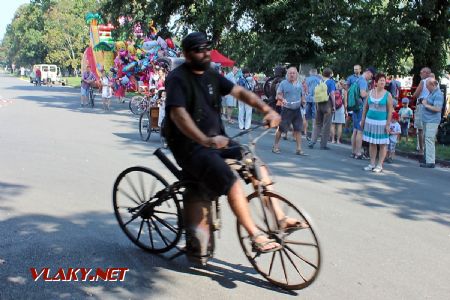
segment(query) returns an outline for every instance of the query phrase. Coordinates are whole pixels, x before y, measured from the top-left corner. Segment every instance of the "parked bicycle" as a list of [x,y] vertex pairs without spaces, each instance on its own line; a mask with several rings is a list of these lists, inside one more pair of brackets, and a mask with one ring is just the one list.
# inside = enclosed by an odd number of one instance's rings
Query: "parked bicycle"
[[[246,183],[254,179],[259,183],[253,186],[254,190],[248,197],[251,213],[259,229],[282,246],[280,250],[269,253],[254,252],[250,236],[240,224],[236,224],[240,244],[247,258],[256,270],[271,283],[286,289],[301,289],[307,287],[317,278],[321,265],[321,252],[318,238],[312,223],[304,211],[279,194],[261,183],[260,167],[263,163],[256,157],[256,142],[269,131],[265,130],[247,145],[241,145],[242,160],[228,160],[227,162]],[[190,215],[186,213],[189,202],[184,201],[194,190],[196,194],[208,187],[199,187],[197,182],[189,180],[185,173],[171,162],[160,148],[153,153],[173,174],[178,180],[170,185],[158,172],[149,168],[137,166],[128,168],[119,174],[113,186],[113,203],[115,215],[122,230],[134,244],[151,253],[163,253],[175,248],[184,253],[183,249],[177,246],[184,232],[188,243],[186,248],[192,247],[192,233],[187,219]],[[215,245],[213,232],[220,229],[220,208],[218,198],[207,202],[211,205],[207,209],[209,232],[206,242],[197,239],[201,252],[206,254],[199,257],[200,261],[206,264],[208,258],[212,257]],[[280,210],[286,215],[299,220],[304,226],[286,229],[277,216]],[[252,131],[258,127],[241,132],[232,139]],[[201,192],[195,197],[201,197]]]
[[150,92],[146,92],[145,94],[141,95],[137,95],[132,97],[129,103],[129,108],[132,113],[136,115],[141,115],[146,111],[152,106],[154,106],[157,99],[157,96],[155,91],[154,90],[150,90]]

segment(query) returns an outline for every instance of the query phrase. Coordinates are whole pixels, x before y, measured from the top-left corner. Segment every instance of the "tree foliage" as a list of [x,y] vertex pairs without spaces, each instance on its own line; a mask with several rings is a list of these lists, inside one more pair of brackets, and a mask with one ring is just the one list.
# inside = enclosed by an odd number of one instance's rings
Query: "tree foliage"
[[98,8],[98,3],[94,0],[85,1],[83,0],[36,0],[21,6],[16,10],[12,23],[8,25],[1,47],[1,59],[10,64],[14,63],[19,66],[29,66],[39,63],[50,63],[59,65],[61,67],[71,69],[78,69],[80,65],[82,55],[89,41],[89,28],[84,21],[84,15],[89,11]]
[[318,67],[331,66],[338,73],[350,73],[354,64],[371,65],[391,74],[404,74],[411,71],[415,74],[422,66],[429,66],[438,75],[446,66],[449,50],[449,30],[450,8],[448,0],[286,0],[180,0],[176,1],[156,0],[136,0],[130,1],[114,0],[90,1],[74,0],[36,0],[17,9],[14,21],[9,26],[0,50],[0,56],[6,56],[9,61],[28,63],[39,61],[56,61],[62,65],[76,67],[80,54],[87,42],[87,28],[82,23],[84,13],[100,2],[103,19],[119,26],[119,17],[125,17],[125,24],[114,32],[116,39],[125,40],[132,39],[134,24],[140,24],[146,36],[150,33],[149,22],[153,20],[163,38],[171,36],[179,40],[190,31],[196,30],[208,33],[215,47],[241,64],[248,66],[255,71],[270,71],[275,64],[310,64]]

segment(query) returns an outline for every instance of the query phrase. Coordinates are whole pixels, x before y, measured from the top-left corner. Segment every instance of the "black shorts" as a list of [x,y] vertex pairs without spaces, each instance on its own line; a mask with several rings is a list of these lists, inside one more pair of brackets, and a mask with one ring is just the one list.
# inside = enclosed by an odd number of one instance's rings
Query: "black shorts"
[[227,195],[230,189],[237,179],[237,175],[225,161],[226,158],[242,160],[241,148],[238,148],[239,144],[235,142],[230,142],[229,147],[231,149],[217,149],[207,148],[199,145],[195,147],[190,156],[179,163],[188,179],[197,181],[203,185],[207,189],[212,199],[222,195]]
[[280,132],[284,133],[288,131],[292,123],[294,133],[295,132],[300,132],[302,129],[303,122],[302,115],[300,109],[301,108],[295,109],[291,109],[283,108],[281,112],[281,124],[280,122],[279,128]]

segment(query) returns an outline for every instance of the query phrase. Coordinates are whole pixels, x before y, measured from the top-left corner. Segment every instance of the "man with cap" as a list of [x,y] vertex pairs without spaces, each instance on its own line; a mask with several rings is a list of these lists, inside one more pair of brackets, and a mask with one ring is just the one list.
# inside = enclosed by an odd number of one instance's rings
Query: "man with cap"
[[[240,224],[248,231],[254,247],[257,252],[269,252],[279,250],[281,245],[269,238],[257,228],[250,215],[248,202],[243,189],[235,174],[225,162],[226,158],[241,158],[241,151],[236,147],[226,147],[238,145],[235,141],[230,141],[225,132],[221,119],[220,105],[222,96],[230,94],[234,97],[257,109],[264,114],[264,119],[270,127],[276,127],[280,122],[280,116],[266,104],[255,94],[240,86],[234,84],[210,68],[211,59],[210,55],[211,45],[204,33],[194,32],[186,36],[182,41],[182,45],[185,62],[171,72],[166,80],[166,89],[167,93],[166,106],[167,127],[165,131],[168,145],[177,162],[190,177],[206,187],[211,198],[227,194],[230,205]],[[284,216],[276,216],[283,220],[284,228],[290,228],[298,224],[297,220]],[[271,183],[266,168],[260,168],[263,174],[263,182]]]
[[406,142],[408,142],[408,132],[410,124],[410,120],[411,120],[413,116],[413,112],[411,108],[408,107],[409,101],[410,100],[406,97],[405,96],[402,100],[402,107],[398,112],[400,119],[399,118],[399,123],[401,127],[401,134],[399,139],[399,143],[401,141],[401,137],[406,137]]

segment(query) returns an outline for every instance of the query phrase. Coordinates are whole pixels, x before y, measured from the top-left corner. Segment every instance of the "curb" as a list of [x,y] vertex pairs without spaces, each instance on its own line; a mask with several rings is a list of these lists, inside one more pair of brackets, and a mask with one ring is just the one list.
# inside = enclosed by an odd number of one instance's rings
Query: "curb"
[[[405,152],[407,151],[396,150],[396,155],[419,161],[422,157],[422,156],[417,153],[413,152]],[[436,159],[435,162],[443,167],[450,167],[450,161],[448,160]],[[346,145],[350,145],[350,141],[346,139],[341,139],[341,143]],[[252,121],[252,124],[259,125],[262,123],[258,121]],[[313,133],[310,131],[307,132],[309,136]],[[232,117],[232,119],[238,120],[237,119],[237,118]]]

